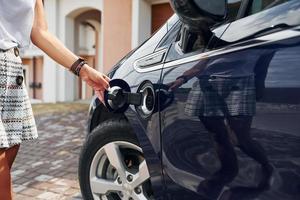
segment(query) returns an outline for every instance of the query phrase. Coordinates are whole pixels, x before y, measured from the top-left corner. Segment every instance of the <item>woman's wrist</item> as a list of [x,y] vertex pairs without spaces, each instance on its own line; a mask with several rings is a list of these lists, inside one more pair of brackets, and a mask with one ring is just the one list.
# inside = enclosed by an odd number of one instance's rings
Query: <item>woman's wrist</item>
[[83,79],[87,76],[89,68],[90,67],[86,64],[84,64],[81,68],[81,69],[79,73],[79,77]]
[[83,58],[81,58],[79,57],[72,65],[70,68],[70,71],[77,76],[80,76],[80,72],[84,64],[85,66],[86,62]]

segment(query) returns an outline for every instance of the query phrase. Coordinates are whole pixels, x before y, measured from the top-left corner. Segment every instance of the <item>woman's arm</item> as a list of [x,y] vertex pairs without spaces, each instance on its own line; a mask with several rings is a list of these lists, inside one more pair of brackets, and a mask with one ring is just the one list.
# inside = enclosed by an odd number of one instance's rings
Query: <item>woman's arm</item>
[[[47,24],[45,18],[43,4],[42,0],[36,0],[34,21],[31,33],[31,39],[34,45],[35,45],[43,51],[50,57],[55,61],[66,68],[69,69],[74,62],[79,58],[68,49],[52,34],[48,30]],[[102,95],[103,91],[109,87],[109,79],[108,77],[85,64],[82,68],[80,72],[80,77],[85,81],[93,88],[100,99],[103,100]]]
[[184,72],[181,76],[177,77],[176,80],[168,84],[169,85],[169,89],[174,91],[175,90],[179,88],[179,87],[187,82],[194,77],[201,74],[205,68],[209,59],[203,59],[194,66],[188,70]]

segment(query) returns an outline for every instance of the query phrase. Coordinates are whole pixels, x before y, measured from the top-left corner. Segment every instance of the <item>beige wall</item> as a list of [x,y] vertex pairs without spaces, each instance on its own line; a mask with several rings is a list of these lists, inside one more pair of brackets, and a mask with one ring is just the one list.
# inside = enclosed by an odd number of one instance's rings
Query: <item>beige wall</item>
[[131,46],[132,14],[132,0],[104,0],[103,5],[103,13],[102,11],[103,16],[102,20],[103,34],[103,59],[104,71],[108,72],[114,64],[124,56],[131,50]]

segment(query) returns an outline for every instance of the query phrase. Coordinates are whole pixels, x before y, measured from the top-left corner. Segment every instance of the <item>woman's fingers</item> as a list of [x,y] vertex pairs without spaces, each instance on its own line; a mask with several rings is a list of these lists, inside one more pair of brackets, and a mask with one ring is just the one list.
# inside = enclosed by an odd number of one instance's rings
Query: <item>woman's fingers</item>
[[177,80],[173,82],[169,85],[169,90],[173,90],[171,91],[175,90],[181,86],[183,84],[178,80]]
[[97,90],[95,90],[95,93],[101,102],[105,105],[104,100],[104,95],[103,91]]
[[83,80],[91,87],[95,90],[95,93],[103,103],[104,97],[103,91],[107,90],[109,87],[109,83],[110,79],[104,74],[103,74],[92,68],[87,65],[89,67],[83,68],[86,69],[82,71],[81,76],[82,80]]
[[100,83],[98,82],[96,82],[90,79],[86,80],[86,83],[96,91],[99,90],[103,91],[101,90],[105,90],[104,86]]
[[93,79],[91,79],[87,80],[87,84],[91,86],[94,90],[105,90],[109,88],[109,82],[107,81],[103,78],[101,77],[103,76],[97,76],[97,78]]
[[102,74],[103,78],[107,81],[109,82],[110,80],[110,78],[104,74]]
[[95,91],[104,91],[107,89],[102,86],[98,84],[96,84],[96,85],[92,87]]
[[102,86],[103,88],[108,89],[109,87],[109,79],[106,79],[109,77],[106,77],[103,73],[100,77],[99,82]]
[[168,83],[167,85],[171,91],[172,90],[176,87],[176,82],[174,81],[175,82]]

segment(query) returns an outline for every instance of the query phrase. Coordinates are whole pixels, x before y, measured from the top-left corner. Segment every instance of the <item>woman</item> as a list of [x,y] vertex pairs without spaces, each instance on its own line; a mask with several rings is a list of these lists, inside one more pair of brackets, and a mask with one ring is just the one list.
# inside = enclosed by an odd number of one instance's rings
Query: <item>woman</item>
[[12,199],[12,191],[10,170],[19,148],[21,142],[27,140],[32,140],[37,138],[37,132],[28,95],[23,80],[23,73],[21,61],[18,48],[22,48],[28,46],[31,40],[33,44],[42,50],[55,61],[78,76],[94,89],[98,97],[102,100],[104,90],[108,88],[109,84],[109,78],[90,67],[81,59],[70,51],[54,36],[47,30],[47,24],[44,15],[43,4],[42,0],[13,0],[15,1],[0,0],[0,107],[1,111],[0,126],[0,200],[8,200]]
[[256,140],[252,138],[251,131],[251,126],[256,110],[256,100],[262,98],[264,90],[264,84],[268,67],[274,55],[274,51],[256,49],[251,51],[229,54],[218,57],[204,59],[186,71],[173,82],[169,84],[171,91],[174,91],[194,77],[199,78],[193,84],[185,103],[185,115],[192,117],[198,117],[203,125],[211,134],[214,144],[215,151],[220,163],[220,168],[209,177],[202,181],[197,188],[198,192],[212,199],[217,198],[224,186],[232,182],[238,174],[239,169],[237,157],[234,147],[237,146],[244,153],[260,164],[261,168],[261,174],[259,182],[254,190],[248,191],[261,191],[269,189],[272,183],[273,168],[262,145]]

